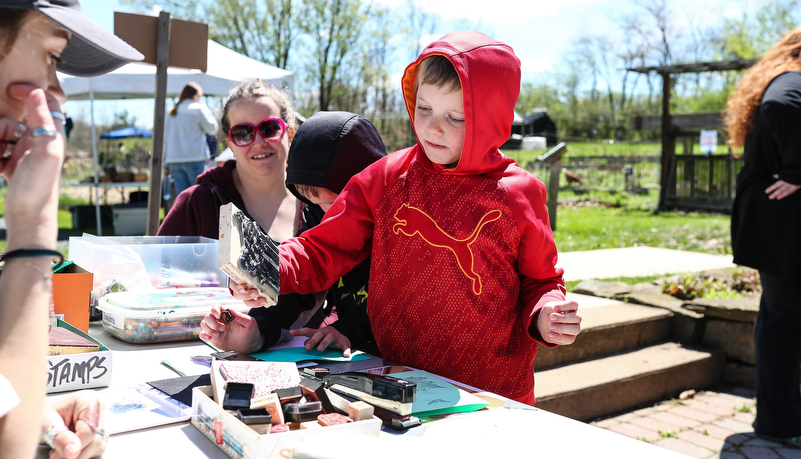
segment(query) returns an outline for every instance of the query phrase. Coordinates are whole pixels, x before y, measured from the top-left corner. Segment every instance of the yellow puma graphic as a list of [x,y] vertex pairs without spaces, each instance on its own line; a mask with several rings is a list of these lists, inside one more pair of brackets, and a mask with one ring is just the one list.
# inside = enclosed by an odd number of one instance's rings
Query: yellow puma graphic
[[401,233],[410,237],[418,234],[429,244],[436,247],[448,248],[455,254],[459,267],[473,283],[473,292],[477,295],[481,295],[482,287],[480,276],[474,270],[474,258],[471,246],[476,241],[483,226],[500,218],[502,214],[500,210],[493,210],[487,213],[482,217],[470,236],[464,239],[457,239],[443,231],[432,218],[420,209],[413,207],[403,203],[396,212],[394,218],[399,222],[393,225],[393,232],[397,234]]

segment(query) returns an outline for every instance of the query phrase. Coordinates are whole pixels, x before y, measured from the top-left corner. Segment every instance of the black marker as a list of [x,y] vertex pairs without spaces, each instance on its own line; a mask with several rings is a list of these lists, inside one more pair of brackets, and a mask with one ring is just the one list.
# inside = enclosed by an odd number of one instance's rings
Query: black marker
[[234,320],[234,316],[233,315],[230,311],[229,309],[222,309],[221,316],[221,318],[223,322],[223,324],[227,324]]

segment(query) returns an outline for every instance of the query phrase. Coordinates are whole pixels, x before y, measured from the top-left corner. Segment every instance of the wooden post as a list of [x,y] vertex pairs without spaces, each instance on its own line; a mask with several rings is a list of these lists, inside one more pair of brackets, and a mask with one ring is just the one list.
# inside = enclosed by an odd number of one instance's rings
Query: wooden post
[[158,18],[157,35],[157,65],[155,89],[155,102],[151,164],[151,169],[149,189],[147,227],[146,236],[156,235],[159,225],[159,214],[161,206],[164,138],[165,113],[167,81],[167,73],[169,60],[170,12],[161,11]]
[[671,173],[670,169],[673,163],[672,159],[675,152],[675,139],[671,136],[670,131],[671,122],[670,115],[670,97],[671,77],[670,73],[661,73],[663,80],[662,114],[661,125],[662,148],[661,157],[660,196],[658,207],[659,210],[664,210],[666,205],[666,199],[670,185],[670,181]]
[[550,224],[552,231],[556,229],[557,210],[558,200],[559,180],[561,172],[561,158],[567,150],[566,145],[563,141],[557,145],[552,149],[543,155],[537,158],[537,161],[545,161],[550,167],[550,173],[547,192],[547,206]]

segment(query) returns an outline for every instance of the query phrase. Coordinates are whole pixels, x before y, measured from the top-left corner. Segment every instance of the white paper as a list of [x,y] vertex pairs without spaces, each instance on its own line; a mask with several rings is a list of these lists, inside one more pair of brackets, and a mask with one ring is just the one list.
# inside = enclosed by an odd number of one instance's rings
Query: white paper
[[106,431],[110,434],[114,434],[185,421],[191,417],[191,408],[147,384],[121,389],[101,391],[97,394],[105,406],[105,419]]
[[700,139],[701,151],[708,154],[715,152],[717,148],[717,130],[701,130],[700,135]]

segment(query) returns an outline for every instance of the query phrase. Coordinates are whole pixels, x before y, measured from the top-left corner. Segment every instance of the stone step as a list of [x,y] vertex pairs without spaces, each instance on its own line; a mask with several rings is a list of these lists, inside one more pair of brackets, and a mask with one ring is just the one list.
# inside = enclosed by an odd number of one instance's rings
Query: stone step
[[534,361],[535,371],[541,371],[553,367],[619,353],[666,341],[671,337],[673,313],[664,309],[625,303],[615,300],[569,293],[567,297],[579,304],[579,310],[582,316],[582,330],[572,345],[553,348],[539,347],[537,356]]
[[575,419],[585,421],[636,407],[640,405],[677,396],[680,392],[690,389],[700,390],[718,383],[721,378],[725,357],[722,350],[681,346],[677,343],[667,342],[619,354],[535,372],[535,392],[537,399],[536,407]]

